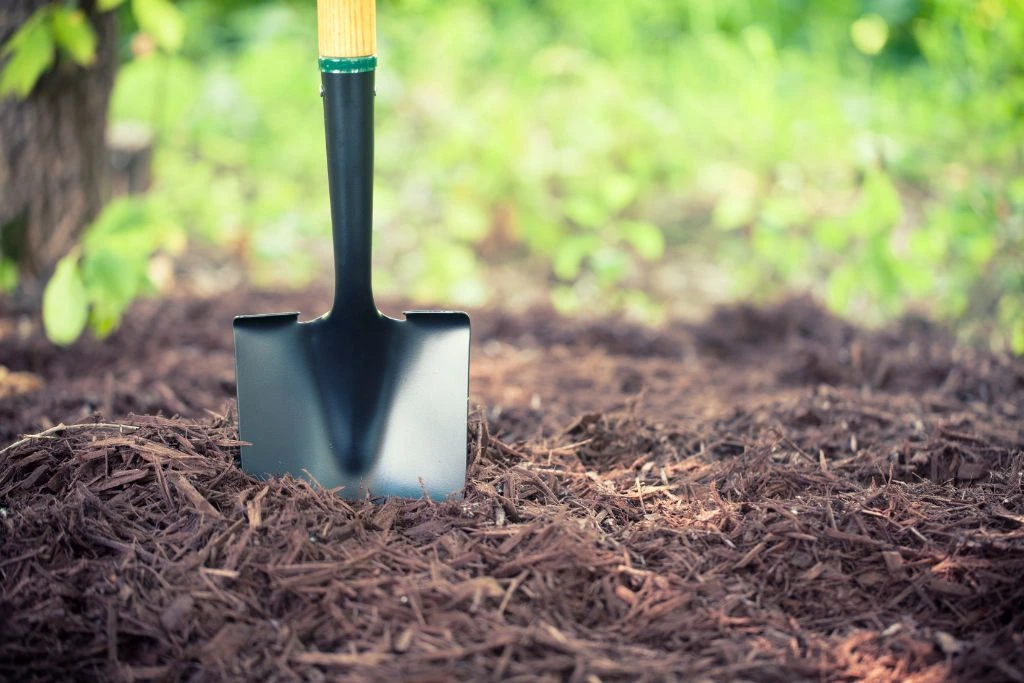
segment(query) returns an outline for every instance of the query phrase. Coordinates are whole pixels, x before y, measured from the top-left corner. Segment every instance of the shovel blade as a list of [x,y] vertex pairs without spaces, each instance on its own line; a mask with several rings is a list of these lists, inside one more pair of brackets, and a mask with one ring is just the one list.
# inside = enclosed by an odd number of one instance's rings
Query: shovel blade
[[339,494],[348,499],[385,496],[442,499],[461,492],[465,482],[470,325],[468,315],[451,312],[408,312],[403,322],[377,314],[333,319],[332,314],[307,322],[298,322],[298,313],[237,317],[234,322],[240,438],[251,444],[241,448],[243,470],[260,477],[289,474],[314,480],[325,488],[341,487]]

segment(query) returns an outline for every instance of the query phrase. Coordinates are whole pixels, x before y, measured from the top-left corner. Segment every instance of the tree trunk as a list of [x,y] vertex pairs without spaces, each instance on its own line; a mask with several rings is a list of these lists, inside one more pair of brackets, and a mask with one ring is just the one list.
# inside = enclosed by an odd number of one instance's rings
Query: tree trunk
[[[112,12],[94,13],[94,0],[80,2],[98,36],[96,62],[86,69],[59,55],[54,67],[42,76],[26,100],[11,95],[0,101],[0,255],[18,262],[24,293],[32,297],[58,260],[74,245],[83,227],[98,215],[106,195],[105,135],[108,105],[116,68],[116,15]],[[51,0],[2,0],[0,10],[0,44],[4,43],[31,14]]]

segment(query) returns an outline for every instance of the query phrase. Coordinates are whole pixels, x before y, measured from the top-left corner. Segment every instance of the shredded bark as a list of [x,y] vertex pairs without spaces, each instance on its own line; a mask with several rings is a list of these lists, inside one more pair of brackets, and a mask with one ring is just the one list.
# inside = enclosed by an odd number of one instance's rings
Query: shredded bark
[[[337,680],[638,680],[695,679],[796,680],[1024,680],[1024,361],[958,347],[928,324],[913,320],[883,333],[868,333],[835,320],[803,299],[765,309],[724,308],[706,323],[647,330],[610,321],[570,322],[551,316],[476,316],[468,485],[462,501],[349,501],[290,477],[259,482],[239,470],[237,431],[230,400],[230,332],[218,332],[238,303],[164,302],[149,329],[131,324],[105,345],[84,342],[74,361],[42,349],[33,335],[0,337],[11,371],[34,373],[44,388],[0,397],[0,414],[19,416],[18,431],[37,430],[0,451],[0,678],[148,680]],[[187,417],[126,416],[130,391],[145,396],[150,412]],[[199,329],[175,333],[167,326],[192,318]],[[92,398],[107,391],[108,411],[97,411]],[[53,421],[85,420],[65,428],[45,423],[40,409]],[[168,342],[157,347],[137,345],[142,335]],[[248,299],[242,310],[269,310]],[[203,357],[192,369],[180,359]]]

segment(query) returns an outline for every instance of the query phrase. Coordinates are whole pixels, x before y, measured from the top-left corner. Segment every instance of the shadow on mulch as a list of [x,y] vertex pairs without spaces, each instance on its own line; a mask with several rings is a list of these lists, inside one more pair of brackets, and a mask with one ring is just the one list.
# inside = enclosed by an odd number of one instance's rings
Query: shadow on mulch
[[469,484],[463,501],[351,503],[292,478],[258,482],[238,470],[229,323],[232,313],[293,308],[284,298],[239,295],[221,301],[144,303],[112,339],[54,351],[23,323],[0,314],[0,357],[15,382],[0,380],[0,445],[41,430],[0,450],[0,677],[143,680],[384,679],[657,680],[684,678],[771,680],[1024,680],[1024,361],[959,348],[927,324],[913,321],[880,334],[857,330],[799,299],[766,309],[722,308],[706,324],[647,330],[609,321],[567,322],[545,312],[521,318],[483,313],[475,316]]

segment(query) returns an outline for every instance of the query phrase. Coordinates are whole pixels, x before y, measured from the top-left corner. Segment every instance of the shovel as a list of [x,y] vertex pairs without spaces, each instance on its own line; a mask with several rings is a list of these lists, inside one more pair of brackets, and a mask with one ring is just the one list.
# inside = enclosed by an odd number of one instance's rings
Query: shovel
[[242,468],[259,477],[287,474],[303,476],[350,499],[385,496],[442,499],[461,491],[465,483],[470,322],[466,313],[443,311],[406,312],[404,321],[387,317],[376,308],[371,288],[371,264],[374,76],[376,67],[375,0],[318,0],[318,26],[335,268],[334,300],[330,311],[314,320],[300,322],[298,313],[241,316],[233,319],[240,437],[251,444],[241,448]]

